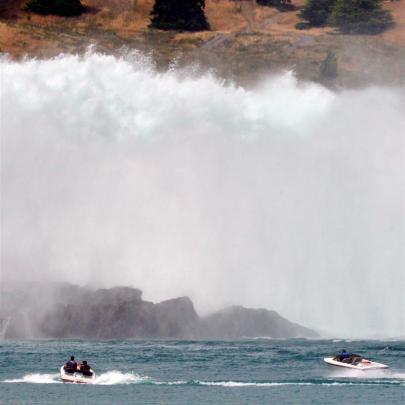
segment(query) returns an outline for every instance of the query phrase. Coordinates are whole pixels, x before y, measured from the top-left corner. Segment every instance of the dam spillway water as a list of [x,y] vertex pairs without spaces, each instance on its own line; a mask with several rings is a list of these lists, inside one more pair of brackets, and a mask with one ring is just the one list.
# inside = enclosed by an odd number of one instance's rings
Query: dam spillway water
[[400,336],[403,332],[404,261],[403,202],[404,181],[403,162],[403,95],[396,89],[372,87],[335,93],[316,84],[298,82],[291,73],[265,79],[254,88],[240,88],[210,74],[199,74],[191,69],[157,72],[148,58],[136,53],[119,58],[90,52],[84,56],[62,56],[49,60],[1,61],[1,93],[2,275],[4,280],[47,280],[106,285],[132,285],[144,289],[146,298],[157,300],[189,294],[203,312],[234,303],[274,309],[293,320],[335,334],[358,336]]

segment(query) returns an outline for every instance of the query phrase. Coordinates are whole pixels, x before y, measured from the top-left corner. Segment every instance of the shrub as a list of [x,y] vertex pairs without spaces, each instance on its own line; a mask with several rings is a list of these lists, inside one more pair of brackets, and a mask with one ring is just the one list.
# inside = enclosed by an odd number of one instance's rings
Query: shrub
[[84,12],[85,8],[81,3],[80,0],[31,0],[26,4],[26,9],[35,13],[45,15],[75,16],[79,15]]
[[337,0],[307,0],[306,3],[300,13],[300,17],[308,22],[312,26],[321,26],[326,24],[329,16]]
[[294,10],[295,6],[293,5],[291,0],[256,0],[257,4],[264,6],[274,7],[282,11]]
[[382,0],[337,0],[329,19],[329,24],[338,28],[341,32],[346,33],[371,34],[377,34],[385,30],[393,24],[393,20],[389,11],[382,9]]
[[305,30],[311,28],[310,24],[306,22],[299,22],[295,24],[295,28],[298,30]]
[[198,31],[210,29],[204,13],[205,5],[205,0],[155,0],[153,8],[151,12],[151,26],[155,28],[166,30],[175,30]]
[[320,76],[321,80],[325,80],[330,81],[335,80],[338,76],[338,62],[336,54],[330,49],[328,49],[326,58],[325,59],[322,63],[320,67]]

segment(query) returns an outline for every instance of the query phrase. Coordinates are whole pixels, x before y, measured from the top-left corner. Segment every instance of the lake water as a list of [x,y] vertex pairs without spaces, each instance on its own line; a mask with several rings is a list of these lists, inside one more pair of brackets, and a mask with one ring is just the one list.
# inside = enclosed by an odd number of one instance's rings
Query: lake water
[[[142,341],[132,340],[98,341],[64,340],[8,341],[0,342],[0,403],[31,404],[69,404],[73,402],[105,404],[271,404],[403,404],[405,399],[405,341],[294,340],[256,339],[237,341]],[[334,369],[323,362],[323,357],[333,354],[344,348],[390,366],[388,370],[362,372],[355,370]],[[66,384],[61,382],[58,370],[72,353],[79,360],[87,360],[96,371],[97,378],[95,385]]]

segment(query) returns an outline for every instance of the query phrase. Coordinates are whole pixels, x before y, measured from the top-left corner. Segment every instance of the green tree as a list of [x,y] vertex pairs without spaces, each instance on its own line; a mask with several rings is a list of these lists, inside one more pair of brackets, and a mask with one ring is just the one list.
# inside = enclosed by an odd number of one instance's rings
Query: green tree
[[79,15],[84,12],[85,8],[82,4],[80,0],[29,0],[26,6],[26,9],[35,13],[45,15],[75,16]]
[[307,0],[299,15],[304,20],[308,21],[309,25],[314,26],[322,26],[326,24],[334,6],[337,0]]
[[337,27],[342,33],[377,34],[385,30],[393,24],[393,20],[390,11],[382,9],[382,4],[383,0],[337,0],[329,19],[329,24]]
[[155,28],[166,30],[175,30],[198,31],[210,29],[204,12],[205,6],[205,0],[155,0],[153,8],[151,12],[151,26]]
[[291,0],[256,0],[257,4],[264,6],[274,7],[282,11],[287,10],[292,10],[295,8]]

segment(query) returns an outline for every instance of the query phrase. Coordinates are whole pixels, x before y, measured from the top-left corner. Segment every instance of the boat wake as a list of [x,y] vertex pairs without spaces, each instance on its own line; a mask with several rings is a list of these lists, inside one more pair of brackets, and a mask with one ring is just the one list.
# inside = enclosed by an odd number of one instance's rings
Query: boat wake
[[[165,386],[205,386],[230,388],[269,387],[294,386],[311,386],[315,385],[326,386],[341,386],[368,385],[405,385],[405,373],[399,372],[392,372],[385,370],[377,370],[369,372],[363,372],[355,370],[346,370],[335,372],[324,378],[307,380],[279,381],[234,381],[230,380],[216,381],[189,380],[167,381],[163,381],[155,380],[150,377],[141,375],[136,373],[125,373],[115,370],[100,374],[91,385],[117,385],[140,384]],[[4,380],[3,383],[20,383],[43,384],[61,384],[60,374],[28,374],[21,378]]]
[[112,385],[129,384],[140,383],[149,381],[149,377],[145,376],[141,376],[135,373],[123,373],[119,371],[114,370],[99,375],[95,380],[94,384],[103,385]]
[[384,369],[376,370],[367,370],[367,371],[351,369],[345,369],[341,368],[330,372],[328,375],[329,378],[338,378],[359,379],[372,380],[376,379],[383,380],[401,380],[405,383],[405,372]]
[[43,384],[62,383],[59,373],[55,374],[42,374],[36,373],[38,374],[28,374],[22,377],[23,378],[11,379],[7,379],[1,382],[6,383],[24,383],[39,384]]
[[[114,370],[101,374],[97,376],[93,384],[100,385],[110,385],[131,384],[143,382],[149,380],[149,377],[144,377],[139,375],[135,373],[123,373],[119,371]],[[4,383],[20,383],[43,384],[58,384],[63,383],[60,377],[60,373],[54,374],[41,374],[28,374],[20,378],[12,379],[8,379],[1,381]]]

